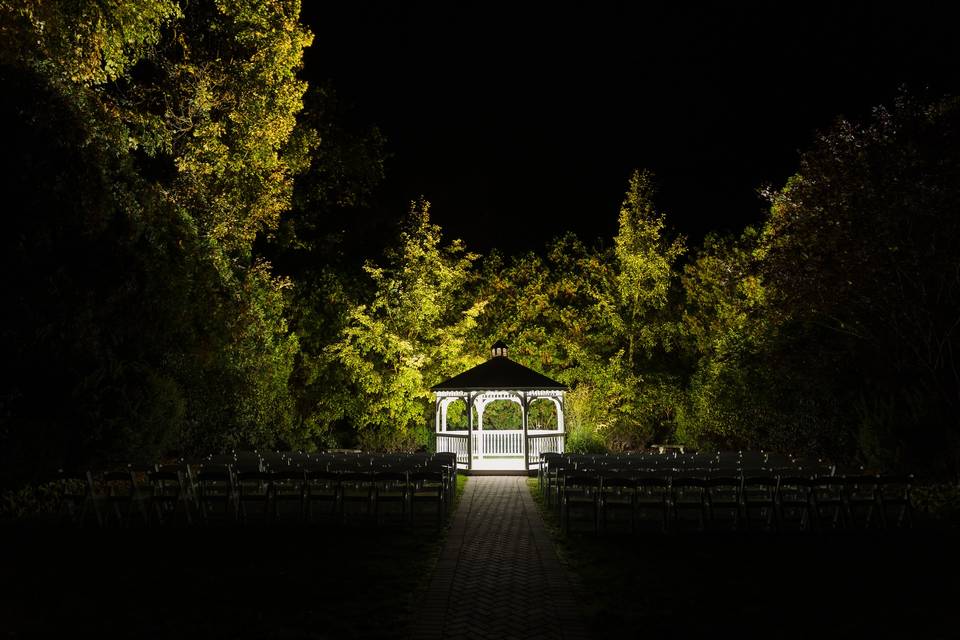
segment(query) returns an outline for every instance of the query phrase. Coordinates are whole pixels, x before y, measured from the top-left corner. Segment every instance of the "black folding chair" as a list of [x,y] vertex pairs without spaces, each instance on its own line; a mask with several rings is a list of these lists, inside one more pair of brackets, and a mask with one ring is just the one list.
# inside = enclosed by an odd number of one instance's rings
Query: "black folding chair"
[[707,513],[712,527],[719,522],[727,521],[732,529],[738,529],[740,525],[741,509],[741,477],[726,473],[721,473],[707,478],[705,482],[706,490]]
[[673,527],[683,527],[686,519],[684,515],[689,512],[694,513],[697,529],[701,531],[705,530],[706,512],[706,483],[704,478],[689,476],[677,476],[672,478],[671,485],[671,506]]
[[272,472],[270,478],[272,493],[273,521],[282,522],[287,520],[304,521],[306,517],[305,498],[305,472],[297,467],[284,470]]
[[340,474],[332,471],[320,470],[307,472],[305,480],[305,493],[306,521],[311,522],[319,516],[324,516],[330,520],[337,520],[340,509],[339,505],[340,495]]
[[414,524],[417,520],[417,505],[428,504],[436,505],[436,526],[441,526],[446,512],[445,495],[443,474],[438,471],[421,470],[409,473],[409,482],[410,521]]
[[601,531],[608,531],[608,518],[613,513],[626,511],[629,516],[631,534],[636,530],[636,514],[637,480],[629,475],[616,474],[602,477],[599,500]]
[[777,477],[768,475],[753,475],[744,477],[742,482],[741,495],[745,526],[749,531],[754,521],[754,514],[758,517],[766,530],[776,530],[778,526],[777,515]]
[[911,500],[911,492],[914,476],[910,474],[885,476],[881,475],[878,479],[879,487],[879,512],[884,527],[894,526],[899,527],[913,527],[913,506]]
[[594,532],[598,532],[599,500],[601,483],[600,476],[590,473],[573,472],[563,475],[563,499],[561,511],[564,528],[568,532],[572,511],[589,511],[591,527]]

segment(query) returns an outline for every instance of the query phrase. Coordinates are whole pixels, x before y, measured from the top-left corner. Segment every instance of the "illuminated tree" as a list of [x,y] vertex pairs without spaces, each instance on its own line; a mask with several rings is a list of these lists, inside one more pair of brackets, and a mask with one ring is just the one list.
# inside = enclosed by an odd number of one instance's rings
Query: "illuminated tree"
[[665,217],[654,208],[653,175],[645,171],[635,171],[631,176],[619,216],[619,230],[614,242],[617,265],[616,286],[616,306],[613,310],[614,325],[626,344],[626,362],[633,368],[638,349],[671,348],[675,341],[676,319],[671,317],[669,308],[677,280],[675,266],[678,259],[685,251],[683,238],[668,239],[665,234]]
[[386,265],[367,264],[364,268],[374,287],[371,298],[353,306],[339,340],[330,347],[329,354],[344,369],[350,384],[344,389],[333,418],[345,417],[353,423],[363,444],[377,448],[409,448],[426,443],[428,421],[432,413],[432,397],[428,390],[432,385],[480,361],[464,355],[466,335],[473,325],[482,305],[464,293],[474,281],[471,266],[477,256],[466,252],[460,240],[442,245],[440,228],[429,220],[429,203],[422,201],[412,204],[400,234],[398,245],[388,252]]
[[294,175],[305,168],[317,138],[309,128],[295,126],[305,85],[295,77],[310,36],[298,23],[298,2],[118,2],[0,3],[0,70],[4,87],[4,192],[10,194],[11,227],[4,239],[2,294],[16,320],[8,324],[3,341],[5,396],[0,450],[16,459],[19,449],[45,443],[51,465],[68,452],[78,458],[135,456],[149,458],[169,449],[206,450],[232,445],[249,446],[302,439],[293,429],[288,379],[298,343],[286,324],[284,292],[290,285],[252,252],[256,234],[270,233],[290,203]]

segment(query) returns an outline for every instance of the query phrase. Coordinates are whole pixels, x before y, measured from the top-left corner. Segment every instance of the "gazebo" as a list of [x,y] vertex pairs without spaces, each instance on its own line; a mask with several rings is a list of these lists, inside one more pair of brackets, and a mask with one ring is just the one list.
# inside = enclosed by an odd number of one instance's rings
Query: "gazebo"
[[[539,463],[541,452],[563,452],[565,432],[564,423],[564,395],[566,386],[508,358],[506,344],[499,340],[492,348],[491,359],[430,388],[436,396],[436,451],[456,453],[458,462],[469,470],[528,470]],[[522,430],[483,430],[484,411],[489,403],[504,400],[516,403],[521,407]],[[531,404],[538,399],[550,400],[556,408],[556,429],[528,429],[528,418]],[[454,430],[448,429],[447,416],[450,404],[458,400],[464,401],[467,407],[467,429]],[[474,425],[474,408],[478,416]]]

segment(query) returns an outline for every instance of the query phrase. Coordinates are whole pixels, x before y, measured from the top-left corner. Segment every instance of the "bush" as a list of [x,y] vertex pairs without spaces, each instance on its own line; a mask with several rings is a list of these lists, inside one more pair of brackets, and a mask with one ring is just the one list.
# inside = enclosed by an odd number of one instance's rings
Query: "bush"
[[913,504],[917,512],[935,520],[943,522],[960,523],[960,484],[954,483],[940,483],[914,487],[911,494]]
[[53,513],[56,509],[59,497],[60,486],[54,482],[37,485],[26,485],[16,490],[8,490],[0,494],[0,518],[20,518],[32,516],[42,513]]
[[568,435],[565,448],[566,452],[583,454],[588,453],[607,453],[607,448],[601,437],[595,432],[585,428],[581,428],[573,431]]

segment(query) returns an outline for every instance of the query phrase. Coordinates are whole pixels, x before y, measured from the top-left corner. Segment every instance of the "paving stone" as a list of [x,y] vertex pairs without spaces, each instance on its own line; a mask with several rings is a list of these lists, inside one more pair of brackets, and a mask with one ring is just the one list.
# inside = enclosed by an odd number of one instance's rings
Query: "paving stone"
[[[587,638],[576,595],[578,584],[561,565],[523,478],[515,476],[471,476],[456,513],[430,585],[414,623],[412,636],[416,640],[474,638],[493,638],[502,639],[541,637],[561,639]],[[442,627],[437,625],[438,610],[444,610]]]

